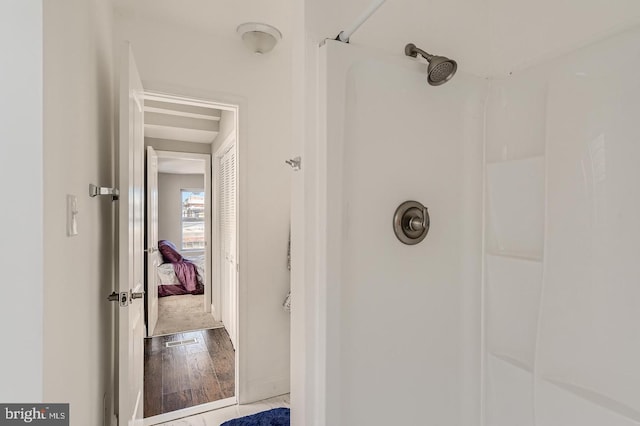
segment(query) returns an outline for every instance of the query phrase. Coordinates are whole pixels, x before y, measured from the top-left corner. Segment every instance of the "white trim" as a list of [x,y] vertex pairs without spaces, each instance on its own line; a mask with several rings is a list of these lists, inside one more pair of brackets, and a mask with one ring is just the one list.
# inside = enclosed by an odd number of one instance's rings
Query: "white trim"
[[215,152],[213,155],[215,159],[216,158],[222,157],[229,149],[231,144],[235,142],[236,138],[236,133],[235,128],[225,139],[220,146]]
[[202,114],[180,111],[164,108],[145,106],[143,112],[147,112],[182,117],[212,121],[220,121],[220,117]]
[[144,90],[144,99],[149,100],[193,106],[214,109],[232,111],[236,111],[236,106],[233,105],[200,99],[172,95],[165,93]]
[[[488,102],[484,102],[483,117],[482,142],[483,146],[482,153],[482,211],[481,246],[482,250],[481,254],[480,299],[480,337],[479,390],[479,422],[480,426],[486,426],[486,394],[485,390],[486,384],[487,352],[487,340],[486,331],[487,317],[486,306],[487,300],[486,293],[487,289],[486,274],[486,264],[488,252],[487,241],[487,210],[488,205],[487,182],[487,141],[488,137],[487,128],[487,122]],[[492,81],[490,79],[486,97],[486,99],[491,91]]]
[[173,151],[166,151],[156,150],[158,157],[167,158],[180,159],[199,160],[203,160],[206,162],[207,159],[210,159],[210,154],[196,153],[183,152]]
[[[220,198],[218,188],[218,170],[220,166],[220,162],[216,152],[212,156],[212,221],[211,238],[214,243],[212,245],[212,269],[215,273],[215,275],[212,274],[212,306],[221,304],[220,265],[220,239],[219,224],[220,220],[219,213],[219,208]],[[222,322],[222,309],[216,309],[212,308],[212,312],[215,320]]]
[[210,411],[219,409],[237,404],[237,399],[234,395],[234,397],[227,398],[211,402],[166,413],[150,417],[144,418],[143,425],[148,426],[158,425],[167,422],[176,420]]

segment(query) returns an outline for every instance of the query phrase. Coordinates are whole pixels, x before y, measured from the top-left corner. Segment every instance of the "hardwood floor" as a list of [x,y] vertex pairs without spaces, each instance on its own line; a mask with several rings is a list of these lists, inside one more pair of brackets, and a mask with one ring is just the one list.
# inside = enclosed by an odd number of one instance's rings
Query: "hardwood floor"
[[[144,390],[144,418],[234,396],[235,387],[235,353],[228,335],[224,328],[212,329],[187,332],[145,339]],[[166,343],[196,338],[198,343],[166,348]]]

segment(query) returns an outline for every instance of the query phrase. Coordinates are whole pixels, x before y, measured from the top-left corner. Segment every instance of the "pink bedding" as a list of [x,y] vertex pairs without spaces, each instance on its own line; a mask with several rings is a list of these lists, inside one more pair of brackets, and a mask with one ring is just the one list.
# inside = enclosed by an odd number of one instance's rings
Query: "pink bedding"
[[203,294],[204,288],[198,279],[198,273],[196,264],[185,258],[180,254],[174,244],[167,240],[159,240],[158,247],[164,262],[172,264],[180,285],[163,285],[158,287],[159,297],[180,294]]

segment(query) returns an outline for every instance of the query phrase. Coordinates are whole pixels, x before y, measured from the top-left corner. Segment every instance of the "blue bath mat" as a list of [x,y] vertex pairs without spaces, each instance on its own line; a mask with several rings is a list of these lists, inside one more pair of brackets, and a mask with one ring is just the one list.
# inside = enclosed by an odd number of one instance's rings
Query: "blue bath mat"
[[290,408],[277,408],[271,410],[244,417],[231,420],[224,423],[220,426],[290,426]]

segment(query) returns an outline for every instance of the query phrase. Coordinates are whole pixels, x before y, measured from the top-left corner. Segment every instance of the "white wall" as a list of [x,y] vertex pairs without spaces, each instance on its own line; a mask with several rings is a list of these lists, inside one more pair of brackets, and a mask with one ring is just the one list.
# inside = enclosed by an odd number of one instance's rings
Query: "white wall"
[[0,209],[1,234],[0,251],[3,257],[0,268],[3,272],[5,294],[0,301],[0,320],[2,335],[7,339],[1,354],[0,380],[0,402],[37,402],[43,400],[43,226],[43,213],[42,209],[43,183],[42,163],[43,159],[43,110],[42,53],[43,49],[42,0],[11,0],[0,3],[0,50],[2,54],[0,69],[0,156],[0,179],[5,208]]
[[[176,245],[180,250],[181,244],[181,189],[204,189],[204,175],[190,175],[180,174],[158,173],[158,206],[159,210],[158,231],[158,236],[159,240],[165,239],[170,241]],[[180,252],[187,257],[203,253],[201,251],[197,252]]]
[[234,130],[236,126],[236,120],[234,111],[222,110],[221,115],[219,133],[214,141],[212,145],[212,152],[215,153],[226,140],[229,136]]
[[579,0],[567,0],[560,2],[553,0],[543,0],[534,2],[506,0],[489,0],[484,4],[488,11],[487,18],[483,24],[487,37],[487,43],[480,49],[488,62],[485,73],[489,76],[505,76],[512,72],[521,70],[542,62],[551,61],[559,55],[566,54],[579,48],[640,24],[640,3],[634,0],[589,1]]
[[[103,397],[110,406],[112,383],[111,369],[113,356],[112,331],[112,313],[115,306],[105,299],[112,290],[113,267],[112,224],[114,208],[109,197],[89,198],[88,183],[111,187],[113,180],[113,163],[114,113],[112,12],[110,3],[97,0],[44,1],[44,212],[44,269],[45,273],[44,308],[44,397],[46,401],[67,402],[71,403],[71,425],[99,425],[103,423]],[[78,236],[67,238],[65,224],[66,194],[75,194],[78,198]]]
[[[306,153],[306,149],[316,138],[313,118],[315,111],[309,111],[308,106],[314,105],[315,96],[313,90],[316,86],[312,67],[307,67],[308,63],[307,59],[313,50],[312,43],[308,38],[306,12],[306,2],[298,1],[293,4],[292,11],[294,16],[292,30],[295,36],[292,45],[292,131],[293,139],[291,157],[300,156],[304,158],[305,164],[292,178],[291,204],[291,290],[295,300],[292,304],[291,319],[291,403],[294,408],[291,413],[291,424],[315,426],[321,419],[315,414],[320,410],[314,397],[316,392],[321,392],[316,383],[314,355],[314,344],[316,337],[309,332],[308,323],[313,322],[315,301],[310,300],[315,284],[310,266],[312,264],[305,259],[313,257],[311,239],[306,238],[306,228],[315,229],[315,209],[307,205],[307,200],[313,199],[313,192],[308,191],[315,183],[312,178],[313,165]],[[311,279],[305,279],[308,272]]]
[[286,265],[287,241],[289,232],[290,170],[283,162],[289,157],[291,141],[291,66],[290,35],[287,28],[280,28],[284,35],[282,42],[268,55],[256,56],[247,51],[238,37],[231,33],[227,39],[213,34],[195,31],[189,27],[122,17],[119,23],[118,38],[131,40],[142,79],[148,88],[172,87],[186,95],[208,97],[215,101],[218,95],[226,100],[237,99],[241,102],[239,138],[240,144],[240,173],[246,173],[240,184],[240,299],[241,309],[239,342],[241,403],[289,392],[289,316],[280,305],[289,289],[289,275]]
[[636,71],[640,64],[640,29],[636,29],[494,82],[487,107],[486,174],[487,179],[485,308],[486,346],[485,420],[487,426],[536,425],[636,425],[640,420],[640,405],[636,394],[640,386],[640,370],[636,361],[640,358],[640,305],[638,255],[640,198],[637,191],[640,131],[636,120],[640,112],[640,85]]
[[[397,2],[388,1],[351,37],[351,43],[379,48],[392,55],[403,56],[405,44],[411,42],[433,54],[443,55],[456,59],[461,70],[483,77],[503,76],[549,59],[640,24],[640,3],[634,0],[587,1],[583,0],[565,0],[560,3],[554,0],[529,1],[525,0],[453,0],[438,2],[416,0]],[[351,25],[370,4],[371,0],[305,0],[306,18],[301,14],[297,18],[306,20],[307,30],[313,34],[316,41],[326,38],[335,38],[340,31]]]

